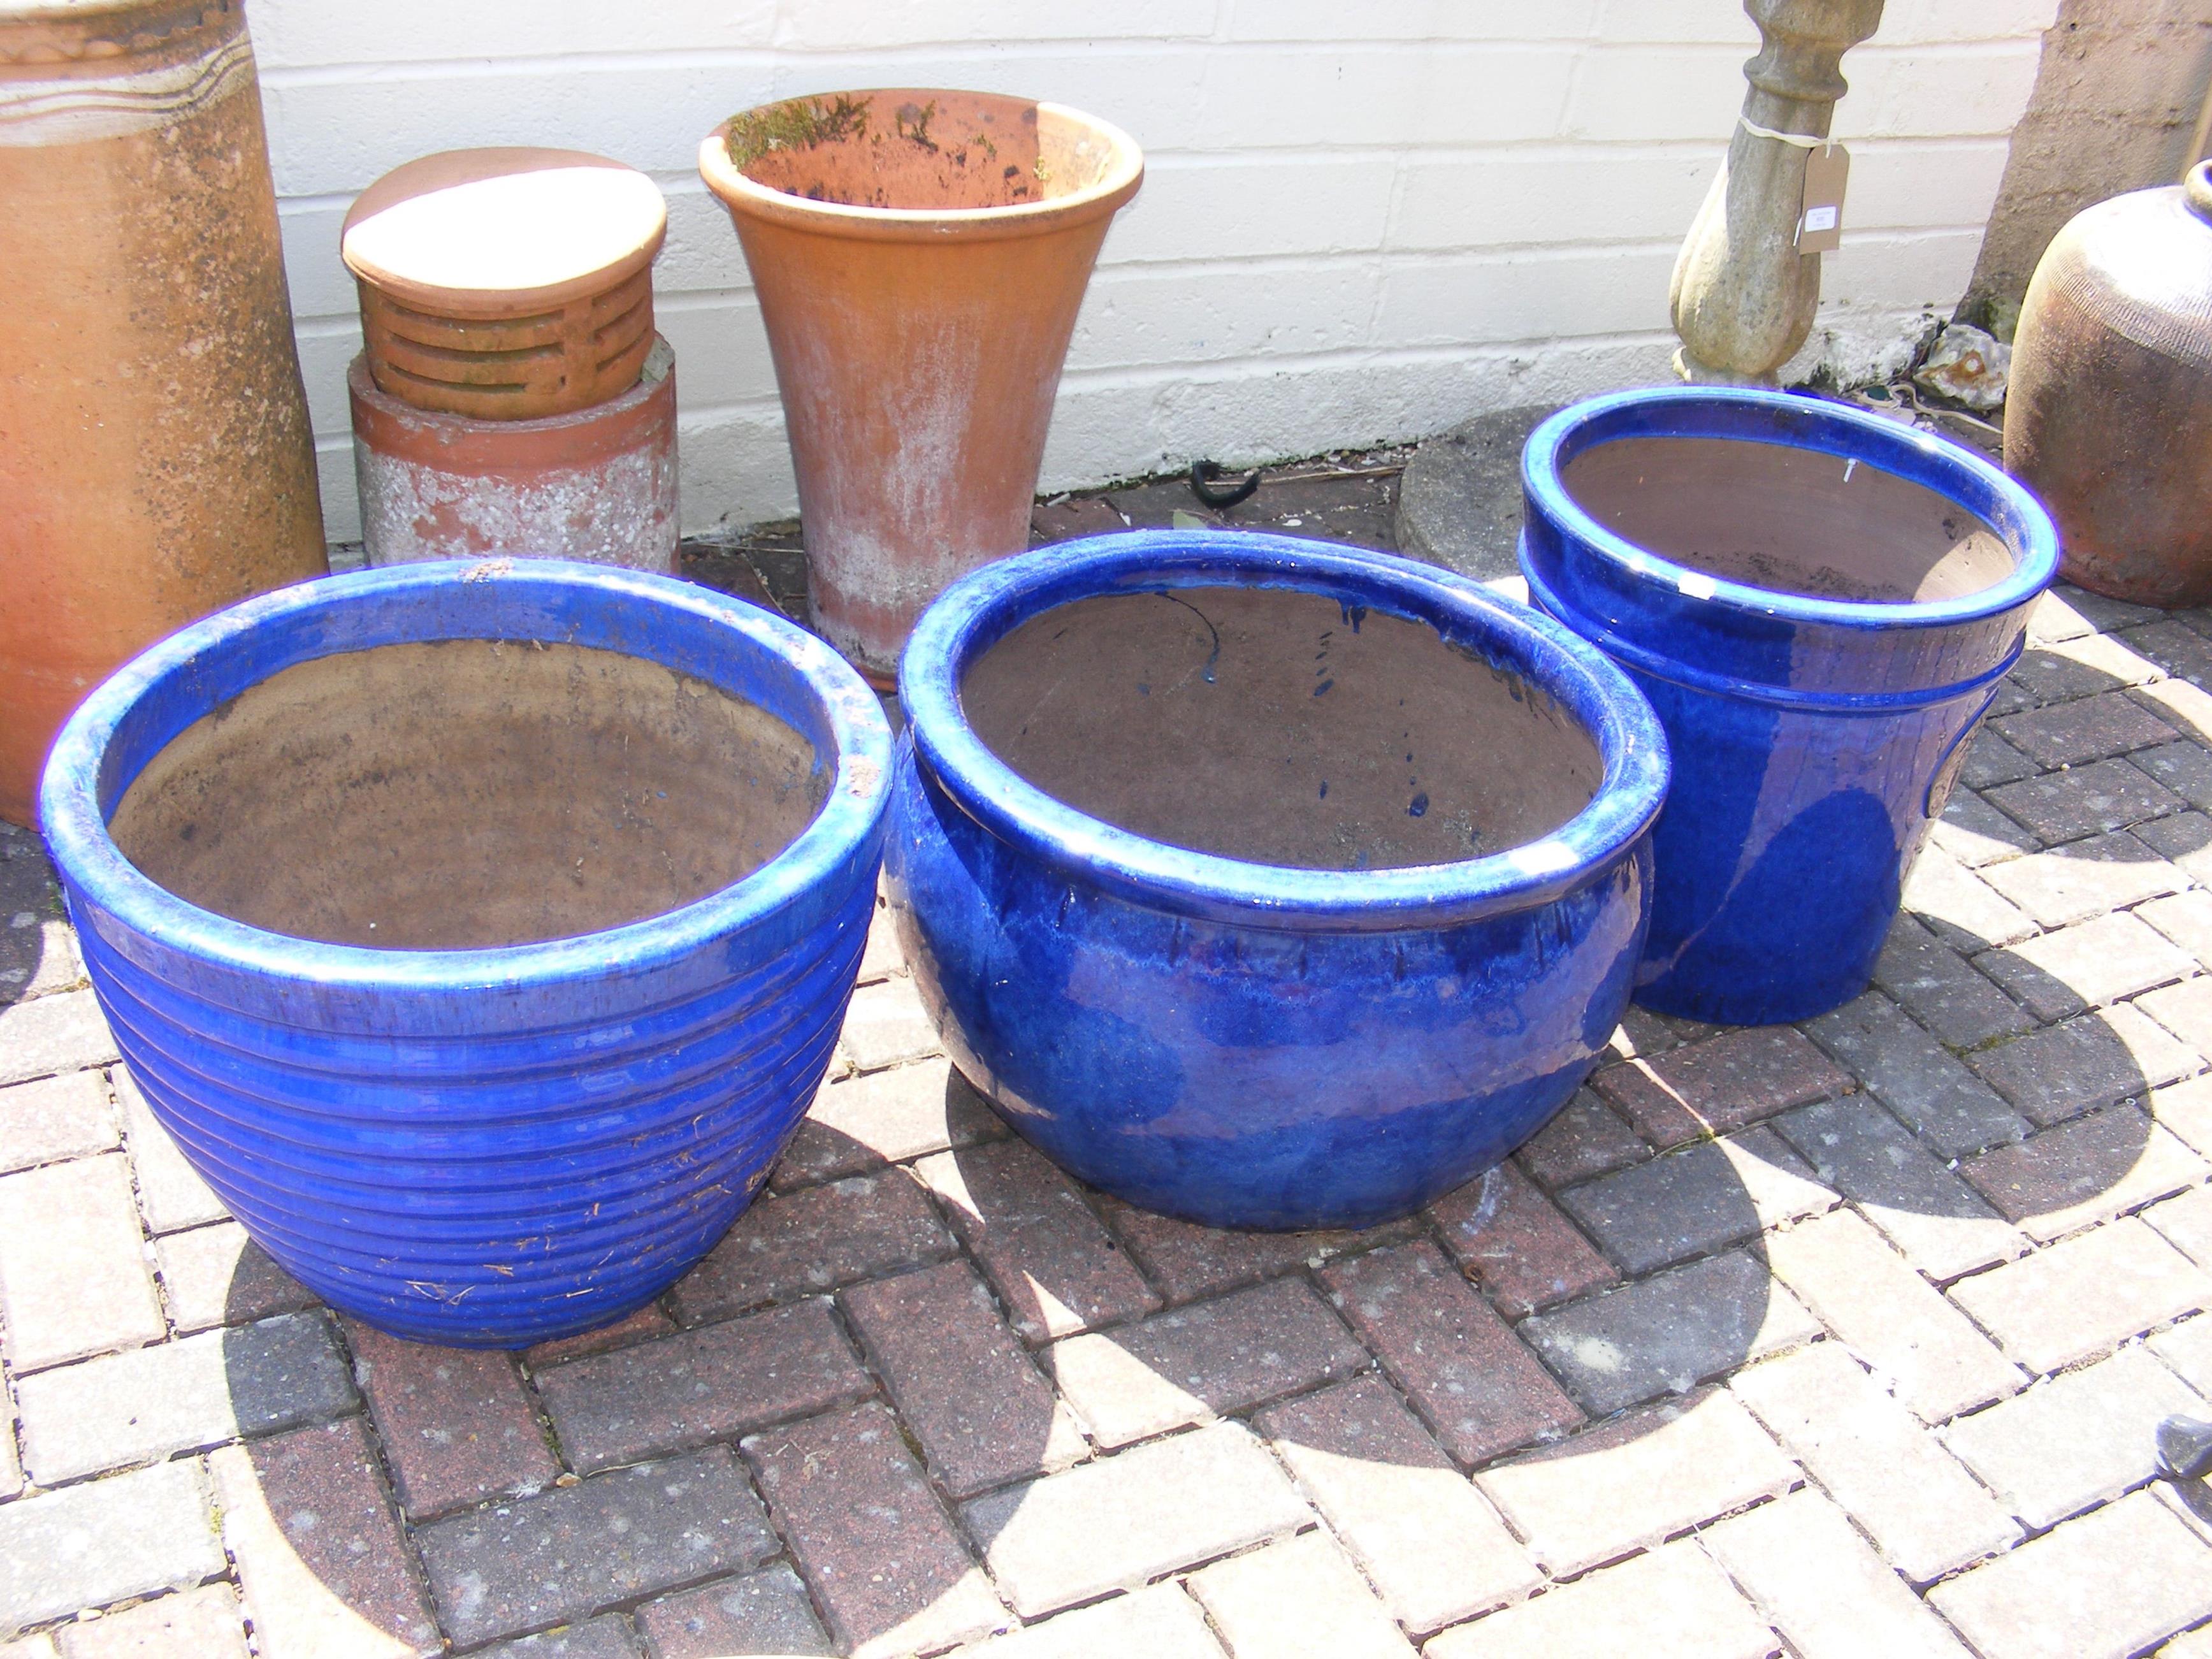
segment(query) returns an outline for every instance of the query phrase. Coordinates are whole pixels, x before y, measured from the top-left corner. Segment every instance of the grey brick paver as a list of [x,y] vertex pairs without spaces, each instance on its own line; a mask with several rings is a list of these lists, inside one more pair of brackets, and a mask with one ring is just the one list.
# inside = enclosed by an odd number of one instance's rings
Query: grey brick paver
[[183,1460],[0,1505],[0,1633],[154,1591],[191,1585],[226,1570],[211,1515],[205,1473],[197,1460]]
[[1856,1215],[1842,1211],[1773,1236],[1766,1245],[1771,1268],[1855,1353],[1887,1379],[1897,1397],[1925,1421],[1935,1422],[2014,1392],[2025,1380],[1984,1334],[1929,1285]]
[[2052,1127],[2019,1146],[1998,1148],[1961,1164],[1960,1172],[1996,1209],[2038,1240],[2052,1239],[2177,1192],[2207,1177],[2207,1163],[2137,1107],[2120,1105]]
[[2020,1395],[1951,1425],[1942,1436],[1948,1446],[2032,1528],[2039,1530],[2154,1477],[2154,1427],[2167,1413],[2207,1414],[2205,1402],[2142,1347],[2129,1347],[2093,1364],[2052,1378]]
[[1913,866],[1903,889],[1902,905],[1947,943],[1971,952],[2024,939],[2038,930],[2035,921],[1939,846],[1925,846]]
[[1821,1328],[1759,1259],[1739,1249],[1662,1273],[1553,1312],[1530,1317],[1518,1330],[1591,1414],[1601,1415],[1724,1375],[1747,1361],[1813,1339]]
[[1774,1131],[1761,1126],[1744,1133],[1681,1149],[1568,1191],[1560,1201],[1625,1271],[1638,1275],[1739,1242],[1779,1223],[1820,1212],[1834,1204],[1837,1195],[1814,1178],[1812,1171]]
[[422,1519],[496,1496],[538,1490],[562,1472],[547,1447],[510,1356],[499,1351],[447,1349],[401,1340],[350,1321],[347,1334],[356,1358],[356,1371],[392,1468],[402,1506],[411,1519]]
[[1931,1591],[1929,1600],[1987,1659],[2121,1659],[2212,1613],[2212,1548],[2149,1492],[2137,1492],[2074,1521]]
[[1944,1281],[2024,1253],[2029,1243],[2017,1228],[1997,1214],[1960,1176],[1937,1161],[1911,1133],[1877,1104],[1863,1097],[1816,1104],[1777,1120],[1774,1127],[1809,1161],[1817,1178],[1839,1190],[1918,1272]]
[[2147,774],[2118,757],[1995,787],[1984,798],[2031,830],[2046,843],[2069,842],[2094,834],[2120,830],[2182,808],[2185,803]]
[[1800,1659],[1861,1659],[1861,1656],[1881,1655],[1882,1659],[1971,1659],[1962,1644],[1869,1547],[1843,1512],[1815,1492],[1806,1489],[1722,1522],[1700,1534],[1704,1547],[1773,1621]]
[[753,1437],[743,1444],[773,1513],[828,1616],[830,1632],[854,1659],[870,1659],[951,1646],[1011,1623],[903,1442],[898,1425],[884,1406],[869,1403]]
[[161,1597],[98,1620],[64,1627],[58,1633],[61,1659],[247,1659],[247,1644],[236,1593],[228,1583],[216,1583]]
[[1535,1440],[1549,1437],[1581,1421],[1583,1413],[1468,1282],[1432,1245],[1425,1243],[1380,1250],[1329,1267],[1321,1275],[1331,1299],[1397,1381],[1454,1458],[1471,1466]]
[[1548,1123],[1517,1151],[1516,1162],[1541,1185],[1551,1191],[1619,1169],[1650,1156],[1651,1150],[1593,1091],[1580,1090]]
[[336,1415],[354,1407],[358,1396],[325,1316],[295,1313],[246,1326],[101,1357],[20,1380],[25,1464],[33,1479],[48,1484]]
[[1695,1541],[1685,1539],[1437,1637],[1424,1650],[1428,1659],[1615,1659],[1632,1653],[1638,1659],[1765,1659],[1779,1650],[1771,1630]]
[[97,1071],[81,1071],[0,1089],[0,1173],[114,1149],[121,1143],[103,1075]]
[[2036,763],[2005,741],[1991,726],[1986,724],[1975,732],[1958,779],[1961,787],[1978,791],[2032,775],[2039,769]]
[[535,1636],[521,1638],[479,1650],[471,1659],[640,1659],[641,1650],[627,1621],[621,1614],[608,1614]]
[[889,1170],[756,1202],[695,1269],[676,1285],[671,1297],[678,1318],[686,1325],[767,1304],[793,1300],[895,1268],[938,1260],[953,1253],[953,1243],[920,1186],[902,1169]]
[[126,1067],[117,1066],[112,1075],[149,1231],[161,1234],[228,1218],[228,1208],[187,1161],[166,1127],[159,1122]]
[[2043,1127],[2112,1102],[2137,1097],[2198,1070],[2202,1058],[2131,1006],[2121,1006],[2082,1017],[1968,1057],[1972,1066],[2030,1121]]
[[2135,629],[2124,638],[2097,634],[2026,651],[2011,672],[2010,680],[2042,703],[2060,702],[2088,696],[2120,686],[2141,685],[2162,678],[2163,660],[2141,644],[2144,630]]
[[2111,691],[2082,700],[2004,717],[1990,723],[2010,746],[2030,755],[2045,768],[2072,766],[2170,742],[2176,737],[2175,729],[2122,691]]
[[2149,924],[2175,945],[2191,954],[2199,964],[2212,966],[2212,893],[2193,890],[2149,902],[2129,913]]
[[837,1651],[820,1625],[801,1583],[790,1566],[779,1561],[750,1574],[717,1582],[645,1604],[636,1611],[636,1621],[653,1659],[724,1659],[732,1655],[830,1656]]
[[2202,1075],[2151,1091],[2148,1104],[2154,1120],[2203,1156],[2212,1158],[2212,1075]]
[[843,1296],[848,1316],[908,1427],[914,1432],[930,1469],[954,1498],[963,1498],[1009,1481],[1050,1473],[1080,1460],[1089,1451],[1080,1426],[1037,1370],[997,1310],[986,1287],[966,1261],[958,1261],[850,1289]]
[[2128,1337],[2212,1303],[2212,1279],[2139,1218],[2131,1216],[2062,1241],[2022,1259],[1957,1283],[1949,1296],[1996,1338],[2008,1353],[2037,1372],[2048,1372],[2109,1351]]
[[1931,832],[1931,841],[1969,868],[1977,868],[2002,860],[2041,850],[2044,844],[2039,837],[1977,795],[1963,789],[1954,793]]
[[1299,1529],[1313,1518],[1276,1463],[1243,1425],[1224,1422],[1152,1443],[964,1504],[966,1525],[983,1546],[989,1571],[1025,1620]]
[[258,1651],[264,1659],[320,1659],[322,1656],[428,1654],[442,1646],[362,1419],[355,1417],[222,1449],[212,1456],[226,1547],[234,1560]]
[[923,1159],[915,1172],[937,1194],[968,1248],[990,1279],[1017,1332],[1031,1343],[1074,1334],[1156,1309],[1161,1303],[1066,1176],[1025,1142],[1011,1139]]
[[663,1462],[639,1464],[535,1495],[432,1523],[414,1534],[446,1629],[459,1644],[471,1644],[564,1623],[635,1597],[757,1565],[780,1547],[757,1498],[728,1448],[712,1447]]
[[854,994],[840,1036],[840,1046],[861,1072],[873,1071],[939,1052],[938,1032],[910,978],[900,977],[860,988]]
[[2137,998],[2133,1006],[2197,1052],[2212,1046],[2212,976],[2199,976],[2178,983],[2167,985]]
[[[2160,747],[2144,749],[2130,755],[2130,762],[2201,811],[2212,805],[2212,757],[2200,738],[2170,743]],[[2161,848],[2170,857],[2177,856],[2173,851]]]
[[1389,1224],[1362,1231],[1331,1230],[1270,1233],[1213,1229],[1140,1210],[1101,1193],[1091,1196],[1109,1229],[1170,1305],[1209,1297],[1310,1265],[1317,1266],[1339,1255],[1409,1237],[1415,1229],[1411,1222]]
[[165,1331],[159,1301],[142,1253],[142,1239],[125,1158],[107,1154],[0,1177],[0,1309],[5,1311],[7,1358],[18,1372],[161,1339]]
[[1869,994],[1808,1024],[1807,1029],[1938,1153],[1948,1158],[1978,1151],[1989,1146],[2025,1137],[2030,1124],[1902,1011],[1880,996]]
[[1592,1076],[1592,1087],[1625,1115],[1645,1139],[1662,1148],[1746,1127],[1784,1109],[1855,1089],[1856,1081],[1836,1066],[1792,1027],[1736,1028],[1661,1054],[1601,1068]]
[[1124,1654],[1136,1659],[1223,1659],[1223,1652],[1197,1607],[1180,1587],[1169,1583],[1124,1595],[1044,1620],[969,1650],[979,1659],[1116,1659]]
[[1402,1624],[1417,1632],[1431,1631],[1517,1600],[1541,1584],[1542,1576],[1486,1500],[1462,1475],[1389,1385],[1368,1376],[1262,1412],[1257,1419],[1277,1453]]
[[1834,1343],[1821,1343],[1739,1373],[1729,1386],[1876,1542],[1886,1559],[1915,1582],[1929,1582],[2014,1542],[2021,1530],[2008,1515],[1936,1438]]
[[1476,1477],[1476,1484],[1528,1543],[1530,1550],[1555,1577],[1577,1573],[1764,1498],[1780,1494],[1799,1480],[1796,1468],[1738,1401],[1723,1390],[1711,1389],[1642,1410],[1513,1462],[1493,1467]]
[[988,1107],[946,1060],[939,1058],[832,1082],[819,1091],[806,1116],[779,1158],[770,1184],[778,1193],[870,1172],[882,1166],[1004,1135],[1006,1130]]
[[[2188,884],[2182,872],[2141,841],[2123,831],[2112,831],[2069,844],[2062,850],[2034,854],[1990,866],[1979,875],[1982,882],[2045,927],[2057,927],[2083,920],[2094,915],[2180,890]],[[2025,933],[1984,938],[1986,945],[2010,945]]]
[[93,993],[87,989],[60,992],[19,1002],[0,1004],[0,1085],[110,1064],[119,1056]]
[[[2194,881],[2203,884],[2212,878],[2212,819],[2201,811],[2184,811],[2135,826],[2134,836]],[[2212,757],[2192,745],[2175,745],[2188,748],[2199,769],[2212,770]]]
[[2212,1267],[2212,1188],[2197,1187],[2181,1195],[2151,1206],[2141,1212],[2143,1220],[2201,1267]]
[[1251,1286],[1207,1303],[1187,1304],[1111,1330],[1066,1338],[1043,1352],[1042,1363],[1059,1390],[1103,1447],[1119,1447],[1213,1415],[1237,1411],[1354,1373],[1371,1361],[1323,1301],[1299,1278]]
[[307,1310],[316,1306],[316,1297],[289,1276],[233,1221],[162,1236],[155,1242],[160,1276],[171,1320],[179,1334],[260,1320],[279,1313]]
[[2128,912],[2115,912],[2031,939],[2008,949],[1984,953],[1976,965],[2045,1021],[2055,1021],[2180,978],[2197,970],[2193,960],[2146,923]]
[[1943,1042],[1962,1048],[1972,1048],[2002,1036],[2025,1034],[2034,1024],[2032,1017],[1909,913],[1899,915],[1875,967],[1873,981]]
[[1450,1253],[1510,1320],[1616,1283],[1620,1275],[1591,1243],[1516,1166],[1508,1160],[1427,1206]]
[[1204,1568],[1188,1578],[1188,1590],[1203,1604],[1234,1659],[1306,1659],[1307,1655],[1327,1654],[1333,1659],[1413,1659],[1413,1650],[1364,1580],[1327,1534],[1316,1530]]
[[669,1454],[713,1439],[732,1438],[775,1422],[856,1401],[874,1387],[837,1327],[826,1298],[809,1300],[547,1368],[537,1374],[537,1386],[562,1448],[580,1473]]

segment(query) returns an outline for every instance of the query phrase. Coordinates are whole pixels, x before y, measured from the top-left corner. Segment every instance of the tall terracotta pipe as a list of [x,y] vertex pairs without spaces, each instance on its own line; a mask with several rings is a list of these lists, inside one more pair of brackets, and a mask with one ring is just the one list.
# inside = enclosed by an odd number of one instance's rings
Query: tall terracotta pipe
[[813,624],[872,680],[888,685],[914,618],[949,581],[991,558],[1027,548],[1029,518],[1060,371],[1088,279],[1114,213],[1138,191],[1144,168],[1139,147],[1115,127],[1060,106],[982,94],[901,88],[800,98],[747,112],[717,128],[701,146],[700,172],[732,214],[758,297],[775,365],[798,482]]
[[55,730],[93,685],[149,642],[240,598],[327,570],[309,422],[295,346],[257,78],[240,0],[111,0],[25,5],[0,3],[0,817],[29,823],[37,774]]

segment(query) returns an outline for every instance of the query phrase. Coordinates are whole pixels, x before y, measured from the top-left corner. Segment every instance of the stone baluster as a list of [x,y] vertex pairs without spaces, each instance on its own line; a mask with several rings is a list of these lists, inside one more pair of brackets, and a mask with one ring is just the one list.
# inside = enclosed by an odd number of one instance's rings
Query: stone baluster
[[1726,160],[1692,225],[1674,270],[1670,289],[1671,319],[1683,343],[1674,361],[1684,379],[1700,383],[1768,384],[1809,334],[1820,293],[1820,255],[1799,253],[1795,244],[1807,149],[1779,139],[1756,136],[1748,127],[1823,137],[1829,134],[1834,104],[1848,88],[1838,67],[1844,51],[1875,33],[1884,0],[1745,0],[1746,9],[1761,31],[1763,47],[1744,67],[1748,88]]

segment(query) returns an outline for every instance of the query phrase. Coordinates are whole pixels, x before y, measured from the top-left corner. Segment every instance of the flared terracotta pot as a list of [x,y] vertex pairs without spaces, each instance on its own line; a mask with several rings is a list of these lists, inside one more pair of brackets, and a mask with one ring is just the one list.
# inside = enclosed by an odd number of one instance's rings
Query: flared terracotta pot
[[0,3],[0,817],[28,823],[37,775],[54,732],[79,701],[114,668],[152,641],[242,597],[327,570],[312,441],[295,349],[254,64],[239,0],[118,0],[26,5]]
[[872,680],[888,685],[915,617],[946,584],[994,557],[1023,550],[1059,376],[1083,294],[1112,216],[1141,183],[1142,154],[1127,134],[1073,109],[1009,97],[939,89],[878,89],[798,99],[749,111],[717,128],[701,146],[701,174],[732,212],[769,336],[798,480],[814,624]]

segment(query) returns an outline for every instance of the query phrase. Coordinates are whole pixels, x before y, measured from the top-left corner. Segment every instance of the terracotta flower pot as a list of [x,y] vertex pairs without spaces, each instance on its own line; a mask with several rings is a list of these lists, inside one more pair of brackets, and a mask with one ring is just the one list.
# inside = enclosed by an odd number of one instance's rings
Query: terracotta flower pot
[[2060,526],[2066,577],[2089,590],[2136,604],[2182,608],[2212,602],[2212,161],[2194,167],[2183,185],[2126,193],[2087,208],[2060,231],[2038,264],[2018,322],[2005,423],[2004,465],[2042,498]]
[[56,729],[93,686],[149,642],[245,596],[326,570],[311,430],[297,362],[254,64],[239,0],[94,0],[0,8],[0,817],[28,823],[39,769]]
[[1109,125],[1062,106],[978,93],[888,88],[797,99],[748,111],[718,127],[701,146],[700,173],[732,212],[769,335],[798,479],[814,622],[827,638],[878,684],[888,684],[918,612],[951,580],[994,557],[1023,550],[1057,383],[1082,296],[1112,216],[1139,187],[1142,157],[1133,140]]

